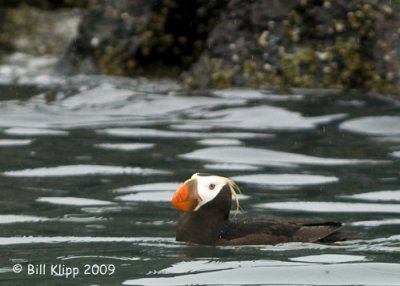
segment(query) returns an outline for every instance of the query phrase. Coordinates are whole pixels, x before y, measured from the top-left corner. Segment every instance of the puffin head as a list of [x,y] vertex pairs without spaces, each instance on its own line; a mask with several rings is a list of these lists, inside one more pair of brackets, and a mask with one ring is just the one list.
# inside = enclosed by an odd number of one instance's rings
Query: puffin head
[[195,173],[192,177],[184,182],[175,192],[172,199],[172,205],[176,208],[184,212],[197,211],[204,205],[213,200],[224,189],[228,187],[236,202],[237,211],[239,208],[239,202],[237,193],[241,191],[234,181],[228,178],[220,176],[200,173]]

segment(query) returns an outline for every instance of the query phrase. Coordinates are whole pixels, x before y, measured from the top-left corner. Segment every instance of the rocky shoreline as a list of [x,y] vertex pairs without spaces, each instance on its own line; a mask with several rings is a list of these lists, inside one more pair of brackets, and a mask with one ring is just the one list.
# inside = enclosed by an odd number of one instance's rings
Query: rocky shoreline
[[170,78],[178,79],[190,88],[221,88],[234,86],[277,89],[306,88],[358,89],[390,94],[400,92],[400,5],[394,1],[362,0],[351,1],[311,0],[290,1],[260,0],[247,1],[231,0],[194,1],[174,0],[163,1],[149,0],[120,1],[104,0],[78,1],[27,0],[23,1],[10,1],[0,4],[0,55],[3,59],[12,52],[21,51],[37,54],[57,54],[60,59],[57,65],[58,72],[66,74],[106,74],[133,77],[138,76]]

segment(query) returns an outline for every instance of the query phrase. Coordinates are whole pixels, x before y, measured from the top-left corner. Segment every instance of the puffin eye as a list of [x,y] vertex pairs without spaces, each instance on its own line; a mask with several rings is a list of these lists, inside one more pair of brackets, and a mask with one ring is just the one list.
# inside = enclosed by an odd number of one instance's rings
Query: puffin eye
[[210,190],[214,190],[215,188],[215,184],[210,184],[209,187]]

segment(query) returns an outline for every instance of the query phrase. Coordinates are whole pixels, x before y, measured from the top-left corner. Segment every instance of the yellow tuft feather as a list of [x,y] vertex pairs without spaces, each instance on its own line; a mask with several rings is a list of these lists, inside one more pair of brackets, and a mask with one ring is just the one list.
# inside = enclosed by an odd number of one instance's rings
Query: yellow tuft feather
[[235,215],[239,213],[240,211],[240,205],[239,201],[238,192],[240,195],[241,191],[238,185],[232,180],[228,178],[226,178],[226,180],[230,188],[232,195],[235,200],[236,204],[236,210]]

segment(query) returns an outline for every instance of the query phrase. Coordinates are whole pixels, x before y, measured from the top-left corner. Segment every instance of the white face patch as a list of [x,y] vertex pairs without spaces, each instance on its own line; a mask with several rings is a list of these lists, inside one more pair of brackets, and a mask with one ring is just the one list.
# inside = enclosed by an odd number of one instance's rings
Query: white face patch
[[225,185],[229,184],[229,179],[223,177],[210,175],[211,176],[199,176],[197,173],[192,176],[192,179],[196,179],[197,181],[197,190],[199,197],[200,195],[201,200],[197,206],[194,210],[195,211],[196,211],[203,205],[214,199],[219,193]]

